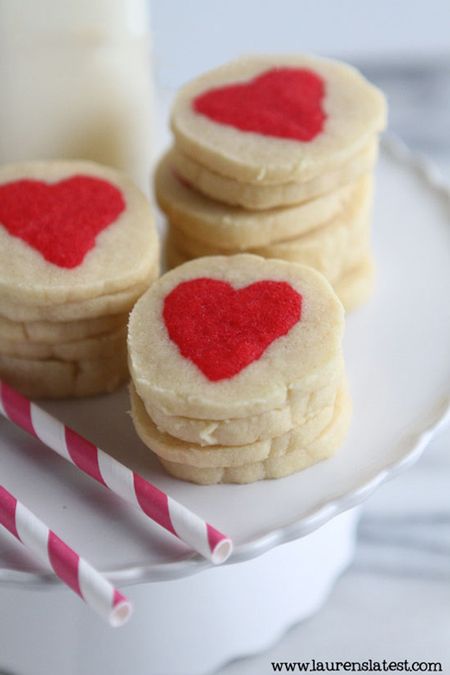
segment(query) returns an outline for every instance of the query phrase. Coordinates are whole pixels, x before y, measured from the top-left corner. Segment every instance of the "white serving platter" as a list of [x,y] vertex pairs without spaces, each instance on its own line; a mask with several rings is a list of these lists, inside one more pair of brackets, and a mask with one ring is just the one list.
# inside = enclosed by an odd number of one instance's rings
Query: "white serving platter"
[[[355,410],[349,439],[335,457],[293,476],[275,481],[266,481],[246,486],[231,485],[202,487],[180,482],[166,475],[135,435],[129,415],[126,389],[107,397],[45,404],[45,408],[107,450],[235,539],[235,552],[229,563],[247,560],[285,542],[307,535],[341,512],[366,499],[379,484],[416,461],[434,432],[448,415],[450,372],[450,199],[448,189],[434,180],[426,165],[412,157],[401,145],[391,140],[384,143],[378,168],[374,222],[374,245],[377,264],[377,290],[369,304],[349,316],[345,336],[345,355]],[[181,543],[133,509],[4,419],[0,419],[0,481],[96,566],[120,584],[180,578],[201,570],[210,565]],[[54,577],[31,559],[8,533],[0,531],[0,584],[41,585],[54,582]]]

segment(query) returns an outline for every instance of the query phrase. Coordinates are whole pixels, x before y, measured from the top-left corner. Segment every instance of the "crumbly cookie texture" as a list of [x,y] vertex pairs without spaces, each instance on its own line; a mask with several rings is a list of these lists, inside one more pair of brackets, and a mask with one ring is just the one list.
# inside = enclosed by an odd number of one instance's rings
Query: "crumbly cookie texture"
[[314,270],[292,263],[249,255],[201,258],[180,267],[161,277],[137,303],[130,316],[128,336],[129,365],[134,384],[140,397],[156,405],[167,414],[205,419],[227,419],[259,414],[289,404],[289,392],[292,385],[298,390],[310,391],[327,383],[322,381],[328,364],[334,366],[340,357],[343,328],[343,308],[328,282]]
[[[247,252],[267,258],[277,258],[310,266],[323,274],[332,283],[353,266],[368,252],[370,244],[370,214],[372,202],[372,180],[368,177],[360,180],[351,203],[342,213],[325,224],[298,237],[270,244],[264,247],[251,248]],[[176,227],[171,225],[168,236],[175,248],[191,258],[224,254],[224,250],[204,243],[196,239],[187,236]]]
[[188,184],[211,199],[236,207],[240,207],[250,210],[264,210],[298,204],[314,199],[346,185],[371,172],[376,162],[378,151],[378,140],[372,139],[367,146],[357,152],[340,167],[306,181],[292,181],[275,185],[263,185],[241,182],[211,171],[187,155],[175,148],[170,154],[170,161],[175,172]]
[[335,405],[331,405],[321,409],[301,424],[278,436],[238,446],[218,445],[206,447],[177,439],[170,435],[160,431],[146,411],[142,401],[132,385],[130,390],[132,407],[131,414],[137,431],[144,443],[160,457],[169,461],[202,468],[241,466],[268,458],[282,456],[296,447],[303,447],[319,436],[330,423],[334,414]]
[[266,55],[241,58],[205,74],[181,89],[173,107],[171,124],[179,149],[210,170],[239,181],[260,184],[277,184],[289,181],[305,181],[335,169],[364,148],[375,135],[384,128],[386,121],[386,104],[382,93],[353,68],[343,63],[307,55]]
[[59,322],[95,319],[117,313],[129,312],[137,300],[148,288],[154,279],[158,277],[160,267],[156,264],[142,283],[134,285],[125,290],[116,293],[101,295],[80,301],[69,302],[60,304],[40,305],[15,304],[0,297],[0,316],[16,322],[27,322],[38,321]]
[[333,416],[327,427],[313,440],[309,443],[304,445],[296,442],[295,432],[292,433],[289,447],[281,454],[275,454],[244,465],[227,466],[200,467],[180,462],[174,462],[159,456],[160,462],[170,474],[181,479],[203,485],[221,483],[238,483],[243,484],[265,479],[272,479],[284,477],[304,469],[324,459],[331,457],[342,444],[348,431],[351,418],[351,399],[344,389],[337,398]]
[[304,423],[325,408],[334,406],[338,385],[342,380],[342,368],[337,367],[335,375],[330,374],[330,380],[328,384],[310,392],[296,392],[292,390],[289,397],[289,405],[263,413],[242,418],[222,420],[205,420],[164,414],[158,407],[146,402],[145,409],[159,430],[177,439],[205,447],[221,445],[232,446],[254,443],[281,435]]
[[113,357],[92,359],[69,362],[65,362],[58,360],[38,360],[21,358],[0,354],[0,378],[30,398],[61,398],[89,396],[102,393],[110,393],[116,389],[128,379],[126,349],[123,347],[117,351]]
[[[42,307],[81,301],[126,291],[131,287],[142,284],[157,265],[158,257],[158,241],[152,213],[145,197],[124,174],[107,167],[84,161],[50,161],[5,165],[0,168],[0,292],[2,303]],[[0,308],[0,314],[7,316]]]
[[251,247],[268,245],[272,242],[297,236],[328,221],[343,211],[354,199],[357,188],[355,184],[346,185],[326,194],[299,205],[252,212],[241,208],[224,205],[201,194],[180,180],[171,168],[170,156],[164,156],[158,166],[155,175],[155,189],[158,203],[169,219],[183,232],[207,243],[227,249],[243,249]]
[[71,362],[83,360],[111,358],[119,351],[123,351],[126,344],[126,324],[116,330],[101,336],[53,344],[11,341],[0,339],[0,354],[35,360],[58,360]]
[[22,343],[43,344],[47,346],[95,337],[108,334],[127,324],[128,313],[121,313],[108,316],[100,316],[96,318],[73,321],[37,321],[23,322],[13,321],[4,317],[0,316],[0,341],[8,340]]

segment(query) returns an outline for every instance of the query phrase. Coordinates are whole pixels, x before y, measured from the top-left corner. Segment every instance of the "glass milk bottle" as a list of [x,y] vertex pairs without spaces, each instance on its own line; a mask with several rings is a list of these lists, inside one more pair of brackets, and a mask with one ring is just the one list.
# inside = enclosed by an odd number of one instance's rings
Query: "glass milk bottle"
[[149,174],[151,162],[152,84],[150,61],[150,31],[147,1],[141,0],[0,0],[0,163],[30,159],[79,158],[95,160],[124,170],[148,193],[149,187]]

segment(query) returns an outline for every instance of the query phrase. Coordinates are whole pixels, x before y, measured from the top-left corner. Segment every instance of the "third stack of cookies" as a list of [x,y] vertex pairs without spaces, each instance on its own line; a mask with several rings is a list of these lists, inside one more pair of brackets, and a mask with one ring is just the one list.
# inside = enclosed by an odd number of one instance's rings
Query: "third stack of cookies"
[[176,97],[172,112],[172,128],[176,142],[159,164],[155,179],[156,197],[169,222],[167,253],[169,267],[196,257],[245,252],[302,263],[315,268],[327,277],[348,309],[365,300],[371,288],[373,269],[370,241],[370,226],[374,168],[378,151],[378,134],[385,127],[386,107],[383,94],[350,65],[315,57],[297,56],[252,56],[239,59],[206,74],[185,86]]

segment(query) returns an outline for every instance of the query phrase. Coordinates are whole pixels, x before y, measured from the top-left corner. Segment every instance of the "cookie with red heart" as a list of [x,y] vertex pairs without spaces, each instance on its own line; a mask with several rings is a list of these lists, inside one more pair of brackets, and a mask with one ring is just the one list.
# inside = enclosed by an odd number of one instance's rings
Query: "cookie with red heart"
[[[375,266],[372,255],[369,253],[353,266],[334,282],[334,290],[345,308],[346,312],[350,312],[362,305],[369,299],[373,292],[375,284]],[[175,268],[193,259],[191,256],[181,251],[169,239],[165,252],[166,262],[169,269]]]
[[315,391],[329,382],[330,372],[340,367],[342,356],[343,308],[328,282],[313,269],[278,260],[268,260],[252,255],[200,258],[163,275],[136,304],[130,316],[128,336],[129,367],[136,391],[145,404],[156,406],[165,414],[199,419],[218,420],[247,417],[290,405],[290,395]]
[[158,266],[158,243],[153,217],[147,200],[125,175],[110,168],[89,162],[75,161],[54,161],[6,165],[0,168],[0,294],[2,302],[42,306],[87,300],[91,298],[123,291],[144,281]]
[[243,254],[200,258],[185,264],[162,276],[136,304],[130,316],[128,331],[128,354],[132,384],[130,388],[132,416],[137,433],[172,475],[183,479],[204,484],[219,482],[246,482],[290,474],[328,456],[339,446],[348,427],[350,404],[345,388],[342,350],[343,308],[328,282],[313,269],[292,263]]
[[111,391],[127,379],[126,328],[129,310],[159,273],[159,248],[153,217],[147,200],[126,176],[112,169],[89,162],[73,161],[54,161],[7,165],[0,168],[0,377],[26,395],[51,397],[82,396]]
[[212,172],[246,183],[267,185],[309,180],[336,169],[360,151],[385,127],[386,107],[383,94],[351,66],[335,61],[304,55],[261,55],[241,58],[207,73],[182,88],[175,101],[171,122],[178,149]]

